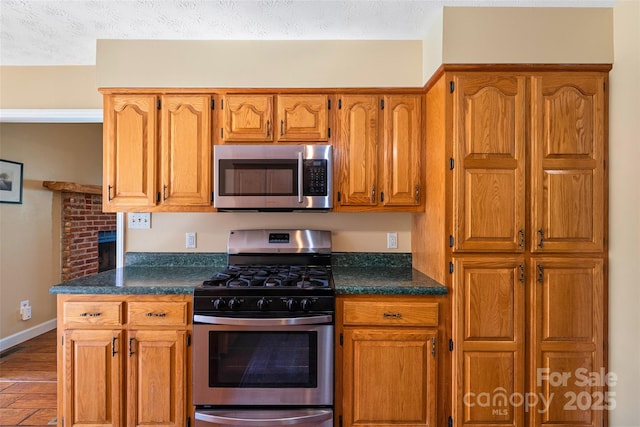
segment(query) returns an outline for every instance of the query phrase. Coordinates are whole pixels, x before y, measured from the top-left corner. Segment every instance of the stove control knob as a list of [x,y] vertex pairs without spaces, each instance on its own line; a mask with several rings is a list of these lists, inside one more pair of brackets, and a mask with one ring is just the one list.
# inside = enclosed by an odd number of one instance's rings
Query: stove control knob
[[264,311],[267,309],[269,304],[269,300],[265,298],[260,298],[257,302],[257,306],[260,311]]
[[303,298],[300,303],[301,307],[304,312],[308,312],[310,310],[311,302],[313,302],[309,299],[305,298]]
[[226,303],[224,299],[220,298],[216,298],[213,302],[213,308],[216,310],[224,310],[225,306],[226,308]]
[[289,310],[287,311],[295,311],[297,307],[298,303],[294,298],[290,298],[285,301],[286,308]]
[[234,297],[230,299],[228,303],[228,307],[232,310],[234,310],[238,308],[240,306],[241,302],[240,300]]

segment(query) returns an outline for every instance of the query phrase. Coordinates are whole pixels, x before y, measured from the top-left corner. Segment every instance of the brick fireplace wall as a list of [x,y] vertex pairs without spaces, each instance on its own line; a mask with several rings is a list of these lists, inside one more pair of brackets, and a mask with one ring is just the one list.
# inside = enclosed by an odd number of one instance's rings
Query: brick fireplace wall
[[99,268],[98,235],[99,231],[109,231],[116,230],[116,215],[112,213],[102,213],[102,195],[62,191],[62,281],[66,281],[97,273]]

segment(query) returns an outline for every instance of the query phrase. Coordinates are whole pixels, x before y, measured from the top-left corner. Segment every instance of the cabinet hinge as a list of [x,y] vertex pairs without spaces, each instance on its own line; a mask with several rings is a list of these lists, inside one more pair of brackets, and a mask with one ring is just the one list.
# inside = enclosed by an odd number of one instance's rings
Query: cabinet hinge
[[343,425],[343,420],[342,418],[344,417],[340,416],[339,417],[338,419],[339,423],[339,427],[342,427]]
[[186,427],[190,427],[191,425],[191,418],[189,417],[187,417],[186,422]]
[[454,270],[454,266],[453,262],[449,262],[449,273],[452,274],[453,274]]
[[384,202],[384,192],[381,192],[380,195],[380,201],[383,202]]
[[385,104],[384,105],[384,100],[385,99],[381,100],[381,110],[384,110]]
[[450,415],[448,418],[448,427],[452,427],[453,425],[453,419]]
[[452,81],[450,81],[450,93],[453,93],[455,89],[455,83]]
[[160,202],[161,200],[161,193],[159,192],[157,192],[156,202]]
[[210,201],[213,202],[214,200],[214,192],[211,192],[211,197]]
[[157,109],[160,110],[161,108],[161,101],[159,98],[157,101]]
[[342,107],[342,102],[340,98],[338,101],[338,109],[341,109]]
[[224,138],[223,132],[223,128],[221,128],[220,131],[220,137],[223,138]]
[[455,242],[454,238],[451,234],[449,237],[449,247],[453,247],[454,246],[454,242]]
[[64,346],[64,336],[62,336],[61,339],[61,345]]
[[61,420],[62,427],[64,427],[64,421],[65,421],[63,416]]
[[455,159],[451,158],[449,160],[449,169],[452,170],[454,169],[454,160]]
[[337,195],[337,199],[339,203],[341,200],[341,192],[338,192]]
[[454,343],[452,339],[449,339],[448,346],[449,344],[449,351],[452,352],[454,348]]
[[603,91],[606,91],[606,82],[603,82]]
[[331,129],[329,126],[328,131],[328,138],[331,138]]
[[432,357],[435,357],[436,355],[436,339],[437,338],[433,337],[431,339],[431,344],[432,346],[431,351]]
[[187,334],[186,341],[187,348],[188,347],[192,346],[191,345],[191,334]]
[[524,264],[522,264],[519,266],[520,274],[519,280],[521,283],[525,283],[525,268]]
[[224,109],[224,100],[223,98],[220,102],[220,108],[223,109]]
[[339,340],[340,345],[343,346],[344,340],[344,338],[343,333],[340,333]]
[[328,110],[331,110],[331,99],[328,99]]
[[213,99],[211,99],[211,104],[210,102],[211,108],[213,111],[215,108],[215,100]]

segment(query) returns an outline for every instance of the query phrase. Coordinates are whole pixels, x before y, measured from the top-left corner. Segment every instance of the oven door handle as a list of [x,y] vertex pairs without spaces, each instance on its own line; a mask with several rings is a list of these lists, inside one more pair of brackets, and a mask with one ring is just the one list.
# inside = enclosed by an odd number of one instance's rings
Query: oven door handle
[[294,325],[311,325],[332,323],[333,319],[333,315],[326,315],[303,317],[279,318],[243,318],[225,317],[198,315],[194,315],[193,323],[198,323],[220,325],[245,326],[271,326]]
[[[234,416],[234,410],[226,410],[224,411],[195,411],[195,418],[197,420],[212,423],[223,426],[273,426],[292,425],[309,424],[332,419],[333,414],[331,410],[320,410],[260,411],[237,411],[237,416]],[[254,416],[251,418],[245,418],[249,414]]]

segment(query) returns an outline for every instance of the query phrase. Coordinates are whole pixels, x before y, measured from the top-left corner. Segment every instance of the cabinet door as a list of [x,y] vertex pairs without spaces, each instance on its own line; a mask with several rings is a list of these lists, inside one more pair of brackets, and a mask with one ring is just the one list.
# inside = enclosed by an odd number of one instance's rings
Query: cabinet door
[[375,206],[377,202],[377,193],[380,189],[376,188],[378,169],[378,131],[379,127],[378,116],[379,107],[377,96],[359,95],[352,95],[348,96],[341,96],[338,101],[337,145],[336,158],[339,162],[337,172],[338,206]]
[[280,95],[277,97],[278,119],[278,141],[328,141],[328,95]]
[[524,426],[524,406],[510,402],[511,396],[522,396],[525,391],[524,341],[525,275],[523,257],[496,257],[457,258],[454,262],[454,320],[453,324],[454,350],[454,413],[453,417],[457,426],[491,426],[496,425],[518,427]]
[[273,142],[272,120],[273,114],[273,95],[226,95],[223,99],[223,131],[222,138],[224,141],[249,142]]
[[382,426],[401,425],[406,427],[415,426],[434,426],[436,411],[436,368],[435,345],[437,334],[435,330],[406,328],[385,329],[381,328],[344,328],[343,398],[344,426]]
[[532,290],[532,354],[530,372],[530,382],[534,393],[540,397],[539,407],[530,409],[530,425],[541,426],[594,427],[603,425],[603,414],[609,403],[604,385],[606,375],[603,357],[604,351],[603,333],[604,323],[604,290],[603,262],[599,259],[579,259],[536,258],[532,262],[531,286]]
[[422,98],[418,95],[384,96],[383,125],[384,130],[383,151],[383,176],[381,200],[384,205],[416,206],[420,204],[421,176],[422,139],[421,134],[421,108]]
[[537,236],[532,246],[532,252],[598,252],[603,250],[603,241],[605,206],[604,154],[606,133],[606,109],[604,92],[605,74],[567,73],[551,73],[532,78],[532,111],[531,115],[532,139],[532,170],[531,197],[532,209],[531,234]]
[[104,100],[104,146],[103,210],[108,211],[115,211],[122,207],[155,207],[156,198],[157,130],[157,98],[153,95],[105,95]]
[[179,427],[185,425],[187,401],[187,382],[186,331],[133,330],[128,332],[128,408],[128,426],[146,426]]
[[163,204],[177,206],[206,206],[210,204],[211,183],[211,120],[210,97],[197,95],[168,95],[162,97],[161,167],[162,171],[160,183],[162,194],[161,198]]
[[454,251],[523,252],[525,244],[525,119],[526,110],[525,78],[497,73],[484,73],[480,75],[464,74],[454,77],[453,112],[454,184]]
[[93,427],[122,426],[121,394],[122,352],[124,348],[121,330],[65,330],[63,334],[64,340],[63,348],[64,353],[62,382],[63,381],[63,410],[64,425],[73,426],[89,426]]

